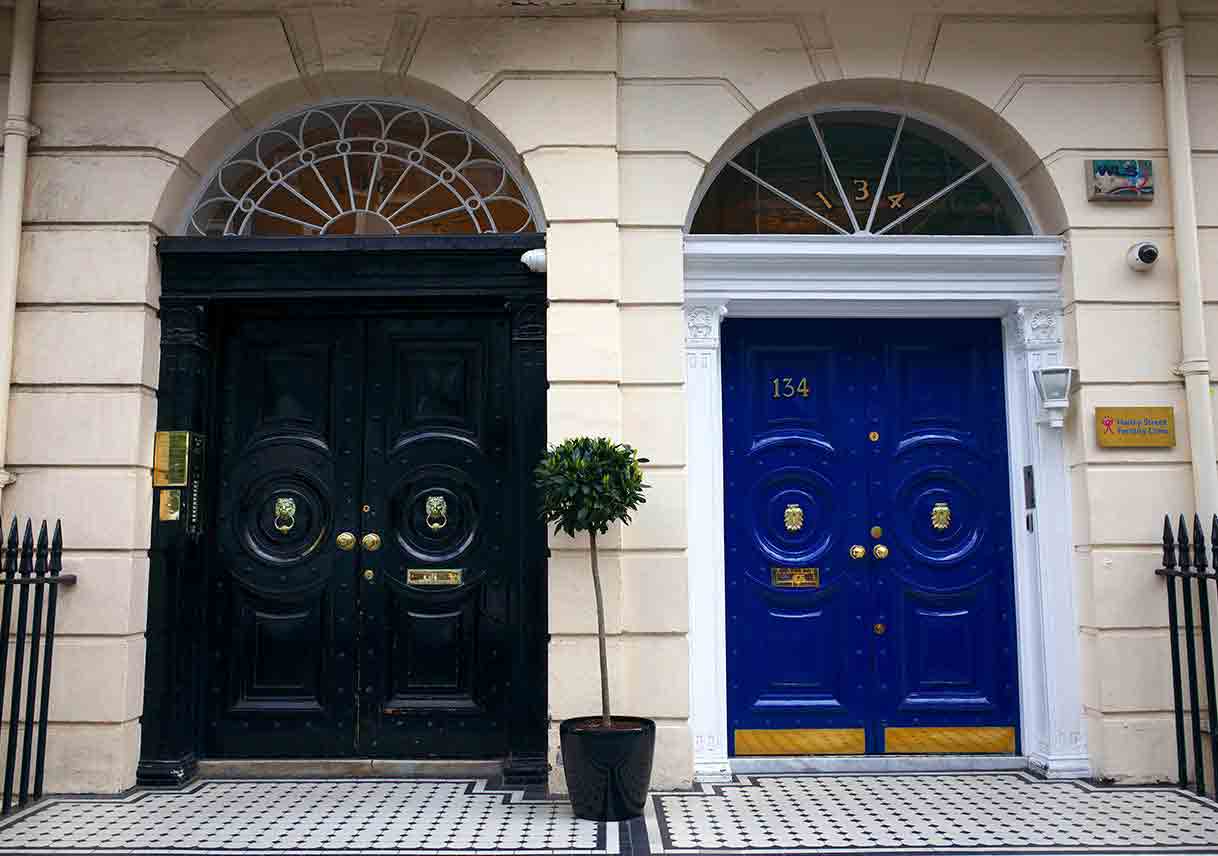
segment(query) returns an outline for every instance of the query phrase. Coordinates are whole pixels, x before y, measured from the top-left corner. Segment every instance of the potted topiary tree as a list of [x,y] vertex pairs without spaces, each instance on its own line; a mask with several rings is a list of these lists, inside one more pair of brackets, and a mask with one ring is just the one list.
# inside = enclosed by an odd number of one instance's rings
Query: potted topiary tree
[[550,448],[535,472],[543,519],[571,537],[584,532],[589,536],[590,558],[596,604],[600,669],[601,715],[563,720],[560,727],[562,760],[574,812],[580,818],[612,822],[642,815],[645,806],[654,754],[655,722],[639,717],[611,716],[603,597],[598,565],[597,539],[615,522],[629,524],[631,512],[645,502],[643,476],[638,464],[647,462],[631,447],[603,438],[572,438]]

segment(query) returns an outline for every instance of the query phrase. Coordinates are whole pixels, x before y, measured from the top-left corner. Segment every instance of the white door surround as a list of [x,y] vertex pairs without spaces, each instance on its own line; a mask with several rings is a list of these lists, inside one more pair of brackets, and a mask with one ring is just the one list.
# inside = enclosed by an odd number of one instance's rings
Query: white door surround
[[[684,252],[687,367],[691,713],[697,779],[718,781],[735,773],[806,769],[957,769],[1025,765],[1052,777],[1084,777],[1090,774],[1083,722],[1078,624],[1074,597],[1069,492],[1061,429],[1049,427],[1037,395],[1031,370],[1063,361],[1060,274],[1066,247],[1061,239],[1041,236],[964,237],[686,236]],[[722,406],[719,330],[722,317],[995,317],[1003,320],[1020,687],[1020,758],[968,757],[879,757],[728,759],[727,749]],[[1033,467],[1037,509],[1025,513],[1024,466]]]

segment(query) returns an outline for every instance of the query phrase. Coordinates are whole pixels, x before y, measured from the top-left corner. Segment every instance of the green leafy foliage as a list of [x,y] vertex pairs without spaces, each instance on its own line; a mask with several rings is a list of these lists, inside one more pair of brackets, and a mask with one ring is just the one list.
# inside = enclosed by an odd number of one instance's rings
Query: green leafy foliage
[[639,465],[648,462],[629,445],[615,443],[607,438],[576,437],[551,447],[535,470],[535,478],[541,500],[540,516],[546,521],[555,524],[555,531],[573,536],[578,532],[604,534],[613,522],[630,523],[632,512],[645,502],[643,475]]

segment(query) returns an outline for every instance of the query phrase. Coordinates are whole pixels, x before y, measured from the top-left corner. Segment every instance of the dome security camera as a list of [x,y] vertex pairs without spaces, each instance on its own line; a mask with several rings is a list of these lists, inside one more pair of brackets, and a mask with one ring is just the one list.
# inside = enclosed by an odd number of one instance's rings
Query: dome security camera
[[1160,252],[1156,244],[1148,241],[1143,241],[1132,245],[1127,253],[1127,263],[1132,270],[1143,272],[1149,270],[1158,260]]

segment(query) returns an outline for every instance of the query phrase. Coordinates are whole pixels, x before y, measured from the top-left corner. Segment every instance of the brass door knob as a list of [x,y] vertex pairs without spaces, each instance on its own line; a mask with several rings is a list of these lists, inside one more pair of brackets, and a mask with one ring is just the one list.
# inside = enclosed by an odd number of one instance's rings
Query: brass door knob
[[882,623],[874,623],[873,626],[873,631],[875,635],[884,635],[886,632],[886,624]]
[[382,542],[380,536],[376,533],[368,533],[363,536],[361,542],[362,546],[365,551],[373,552],[380,549]]
[[352,533],[348,531],[344,531],[337,535],[335,541],[336,545],[340,550],[347,551],[353,550],[357,542],[356,536]]
[[374,580],[375,574],[372,569],[365,569],[363,572],[363,576],[365,580],[370,581]]
[[889,554],[889,550],[884,544],[876,544],[873,548],[873,554],[876,559],[881,560],[886,559]]
[[866,554],[866,549],[861,545],[856,544],[851,547],[849,552],[852,559],[856,560],[863,559]]

